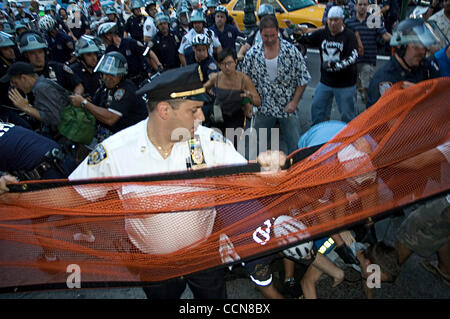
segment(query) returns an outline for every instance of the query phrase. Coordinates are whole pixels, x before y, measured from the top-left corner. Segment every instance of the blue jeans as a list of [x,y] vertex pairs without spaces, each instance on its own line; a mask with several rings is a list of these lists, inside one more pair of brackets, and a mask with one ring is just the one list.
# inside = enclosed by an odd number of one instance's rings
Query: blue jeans
[[330,120],[331,109],[333,101],[333,97],[335,97],[341,117],[341,121],[348,123],[356,116],[355,103],[356,105],[356,85],[350,87],[340,88],[334,88],[319,82],[316,88],[312,102],[311,112],[312,118],[312,125],[314,125],[324,121]]
[[[266,136],[263,133],[260,129],[265,128],[267,129],[267,149],[275,149],[275,146],[270,144],[271,138],[271,128],[274,128],[277,122],[279,123],[280,131],[280,135],[285,143],[285,145],[280,145],[280,149],[287,154],[291,153],[297,149],[297,145],[300,135],[300,123],[296,115],[292,115],[286,118],[278,118],[258,113],[256,115],[254,126],[258,134],[258,145],[261,146],[261,142],[263,143],[265,142],[260,140]],[[258,153],[265,150],[260,148]]]

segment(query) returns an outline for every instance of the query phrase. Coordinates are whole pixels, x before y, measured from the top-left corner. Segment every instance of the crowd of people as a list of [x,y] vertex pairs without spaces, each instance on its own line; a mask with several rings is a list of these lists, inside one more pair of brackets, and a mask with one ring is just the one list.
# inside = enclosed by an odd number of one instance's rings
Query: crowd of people
[[[0,171],[6,173],[0,180],[0,193],[8,190],[7,184],[19,179],[80,178],[141,174],[217,165],[244,163],[269,149],[280,149],[286,154],[326,142],[357,115],[356,99],[358,91],[368,109],[394,84],[400,81],[406,87],[427,79],[450,76],[450,0],[434,1],[425,18],[400,20],[396,0],[384,1],[380,9],[383,16],[376,25],[370,23],[369,0],[334,1],[327,4],[321,29],[305,29],[289,23],[289,28],[294,29],[295,41],[320,49],[320,81],[315,90],[311,108],[312,128],[302,133],[298,116],[302,97],[311,79],[305,58],[278,24],[274,8],[264,3],[258,10],[258,30],[249,33],[243,46],[238,46],[238,37],[246,37],[225,7],[214,0],[192,1],[118,0],[112,7],[102,8],[98,0],[89,2],[71,0],[67,9],[58,4],[45,6],[45,15],[39,16],[35,3],[28,9],[12,1],[0,15],[0,89],[2,100],[0,107]],[[404,221],[396,249],[375,241],[373,236],[356,236],[368,239],[369,248],[356,242],[353,234],[347,231],[331,235],[333,247],[345,264],[359,265],[363,278],[368,276],[365,266],[372,261],[382,264],[386,280],[395,280],[403,263],[413,251],[424,256],[437,251],[439,263],[425,265],[449,285],[450,277],[449,198],[444,196],[417,207]],[[314,243],[303,255],[297,253],[295,259],[309,267],[303,279],[294,278],[293,261],[285,258],[285,292],[277,291],[273,284],[269,265],[277,255],[251,261],[244,266],[251,278],[266,298],[299,297],[316,298],[315,284],[323,272],[333,277],[337,286],[343,279],[344,272],[329,260],[321,248],[328,237]],[[196,289],[196,297],[225,298],[223,270],[215,270],[144,289],[149,298],[179,297],[186,281]],[[268,134],[259,137],[257,152],[236,153],[239,137],[230,141],[211,128],[216,128],[227,136],[227,129],[268,130]],[[138,143],[143,143],[140,149],[152,153],[148,163],[126,168],[115,166],[120,157],[128,157]],[[63,114],[67,109],[82,114],[85,120],[93,120],[93,134],[87,137],[86,129],[81,133],[67,123]],[[380,38],[391,46],[393,55],[386,64],[375,72]],[[170,138],[170,130],[179,127],[188,128],[191,151]],[[423,251],[413,233],[419,226],[433,229],[434,233],[425,238],[429,249]],[[130,239],[137,248],[144,252],[139,225],[129,222]],[[430,161],[443,156],[449,162],[449,140],[429,155]],[[96,237],[89,230],[81,229],[74,239],[94,241]],[[258,157],[259,162],[278,168],[278,160],[270,155]],[[341,122],[329,121],[334,98],[341,117]],[[40,259],[52,263],[58,258],[52,252],[44,251]],[[359,143],[354,152],[367,152],[371,140]],[[271,136],[272,128],[280,127],[280,140]],[[206,156],[199,162],[197,156],[203,152]],[[149,143],[141,139],[147,133]]]

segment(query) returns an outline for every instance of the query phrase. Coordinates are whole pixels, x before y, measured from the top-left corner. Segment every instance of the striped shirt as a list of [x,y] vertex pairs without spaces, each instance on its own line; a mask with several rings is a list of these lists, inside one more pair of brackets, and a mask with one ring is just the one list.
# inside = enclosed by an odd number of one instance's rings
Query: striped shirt
[[346,20],[345,19],[345,24],[351,31],[359,33],[364,50],[364,54],[358,57],[357,63],[366,63],[376,65],[377,43],[377,37],[387,32],[382,21],[380,21],[380,27],[375,27],[369,24],[367,20],[368,14],[363,22],[361,22],[354,16]]

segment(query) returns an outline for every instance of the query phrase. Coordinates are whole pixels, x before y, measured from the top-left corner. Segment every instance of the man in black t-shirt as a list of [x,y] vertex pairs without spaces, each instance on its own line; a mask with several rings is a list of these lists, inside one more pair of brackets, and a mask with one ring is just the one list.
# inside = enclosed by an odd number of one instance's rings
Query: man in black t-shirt
[[333,98],[335,98],[341,115],[342,122],[350,122],[356,115],[355,105],[357,72],[358,44],[355,34],[344,26],[344,13],[341,7],[335,6],[329,10],[327,21],[327,27],[313,32],[303,37],[301,41],[319,47],[321,60],[321,79],[315,91],[312,103],[312,125],[329,120],[332,106]]

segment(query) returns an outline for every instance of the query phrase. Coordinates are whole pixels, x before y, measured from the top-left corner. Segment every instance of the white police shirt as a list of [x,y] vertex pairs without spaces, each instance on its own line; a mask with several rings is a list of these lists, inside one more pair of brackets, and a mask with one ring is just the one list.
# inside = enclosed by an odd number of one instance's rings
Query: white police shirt
[[[184,54],[184,52],[186,48],[192,45],[192,40],[198,33],[192,28],[183,37],[180,46],[178,50],[179,54],[185,55]],[[217,48],[221,46],[221,44],[219,40],[213,31],[206,28],[205,27],[202,33],[206,35],[212,40],[208,50],[209,55],[212,56],[213,54],[213,48]]]
[[[195,165],[192,161],[192,148],[201,145],[203,158],[195,158],[199,162],[205,162],[207,167],[234,164],[243,164],[247,163],[246,159],[235,150],[233,145],[220,134],[211,129],[201,126],[195,131],[196,138],[188,141],[175,143],[169,156],[165,160],[148,138],[147,131],[148,118],[133,126],[123,130],[108,138],[96,146],[95,150],[81,163],[69,177],[70,180],[84,179],[98,177],[142,175],[146,174],[182,171],[193,169]],[[190,211],[171,213],[148,214],[143,218],[129,218],[125,220],[125,228],[130,239],[136,247],[144,253],[155,254],[167,254],[187,246],[191,245],[208,236],[212,230],[216,213],[213,198],[211,200],[212,207],[196,211]],[[139,197],[155,194],[166,196],[169,201],[171,194],[187,193],[200,190],[189,186],[146,186],[130,183],[114,189],[123,201],[124,209],[142,208],[148,205],[145,200],[139,201]],[[104,197],[111,188],[88,185],[74,187],[80,195],[89,200],[96,200]],[[127,198],[134,198],[128,202]]]
[[148,16],[145,21],[143,27],[143,36],[153,38],[158,31],[158,30],[154,22],[154,18],[153,18],[150,16]]

